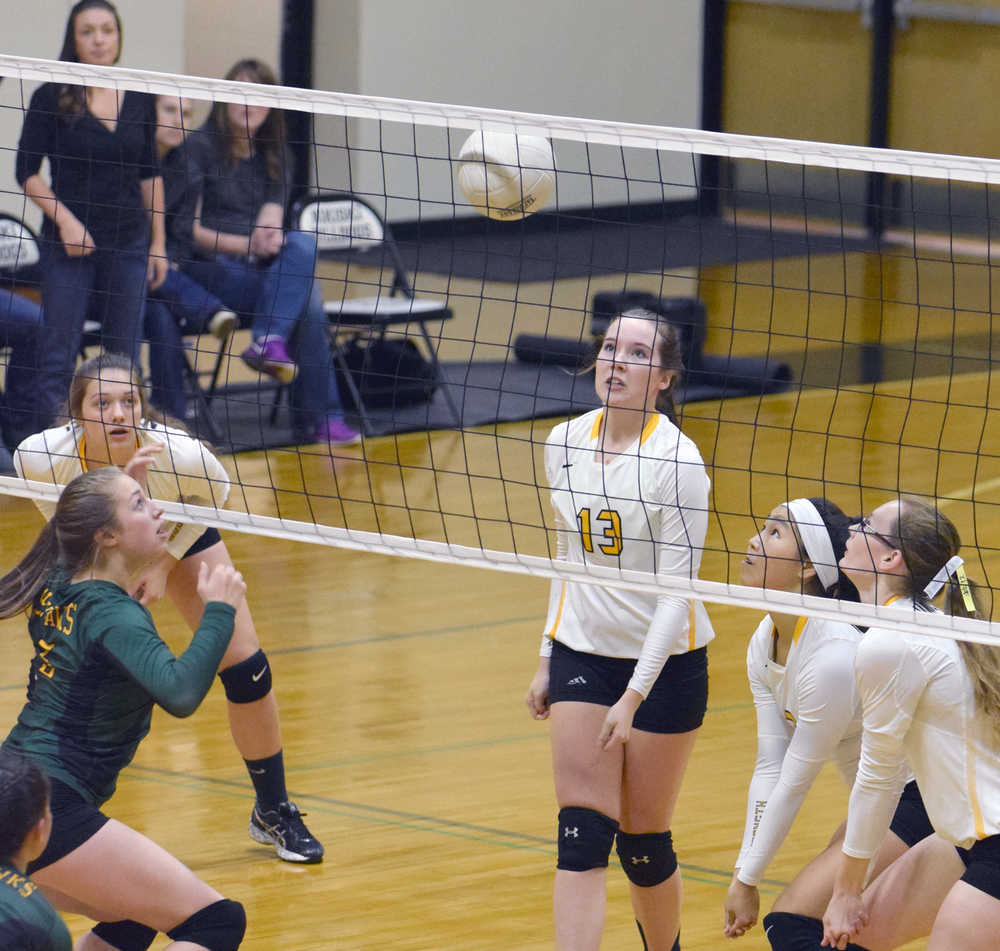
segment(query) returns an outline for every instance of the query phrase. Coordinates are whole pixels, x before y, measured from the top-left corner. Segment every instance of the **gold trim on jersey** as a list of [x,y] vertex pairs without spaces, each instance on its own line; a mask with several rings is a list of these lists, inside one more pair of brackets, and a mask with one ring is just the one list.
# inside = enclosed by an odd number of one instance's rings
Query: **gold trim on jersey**
[[978,799],[976,775],[975,771],[976,753],[971,738],[967,734],[965,755],[966,769],[966,779],[977,839],[982,839],[987,837],[981,808]]
[[808,622],[808,617],[798,617],[793,633],[792,643],[796,644],[800,637],[803,631],[805,626]]
[[561,587],[560,599],[556,617],[550,630],[546,632],[546,636],[550,639],[554,639],[554,635],[560,624],[566,598],[567,588],[567,582],[563,581]]
[[[658,426],[661,415],[657,413],[652,415],[648,422],[644,426],[639,439],[639,445],[642,446],[649,438]],[[600,409],[595,418],[590,435],[591,442],[599,438],[604,414],[604,410]]]
[[[86,438],[85,434],[81,434],[77,442],[77,448],[78,456],[83,472],[89,472],[86,457]],[[136,449],[138,450],[142,444],[137,432],[135,437],[136,443]]]

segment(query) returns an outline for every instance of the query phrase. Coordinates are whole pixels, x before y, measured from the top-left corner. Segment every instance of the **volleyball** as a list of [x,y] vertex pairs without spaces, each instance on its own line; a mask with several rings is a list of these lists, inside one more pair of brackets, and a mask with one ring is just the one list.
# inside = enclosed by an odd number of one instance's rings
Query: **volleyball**
[[550,141],[545,137],[481,130],[471,134],[462,146],[458,158],[457,178],[462,194],[479,212],[493,219],[505,221],[518,220],[544,207],[551,197],[555,184],[554,158]]

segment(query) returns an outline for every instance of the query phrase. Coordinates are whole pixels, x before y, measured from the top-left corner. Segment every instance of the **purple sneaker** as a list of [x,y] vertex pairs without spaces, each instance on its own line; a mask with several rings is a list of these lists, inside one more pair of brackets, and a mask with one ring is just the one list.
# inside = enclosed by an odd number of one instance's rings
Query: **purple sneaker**
[[342,419],[331,418],[317,428],[314,437],[315,442],[325,442],[333,446],[346,446],[361,443],[361,434],[354,430]]
[[242,360],[252,369],[270,375],[283,384],[290,384],[296,377],[298,368],[288,353],[285,342],[282,338],[275,336],[267,336],[253,342],[241,355]]

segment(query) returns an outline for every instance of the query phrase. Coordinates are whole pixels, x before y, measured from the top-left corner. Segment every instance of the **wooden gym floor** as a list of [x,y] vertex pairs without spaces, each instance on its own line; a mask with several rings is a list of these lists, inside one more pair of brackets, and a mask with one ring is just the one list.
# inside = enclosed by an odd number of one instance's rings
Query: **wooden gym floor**
[[[107,812],[145,832],[248,910],[247,951],[469,948],[479,951],[539,951],[552,947],[551,907],[555,814],[546,726],[530,720],[523,703],[545,614],[547,581],[523,576],[229,533],[226,542],[249,583],[249,597],[281,706],[289,789],[327,849],[325,864],[311,868],[281,863],[245,834],[253,796],[244,768],[228,734],[223,693],[217,684],[194,717],[178,722],[160,711]],[[683,426],[700,446],[712,476],[715,508],[702,577],[726,579],[754,521],[780,500],[804,494],[827,494],[851,512],[870,508],[901,490],[936,495],[984,560],[971,574],[986,580],[998,569],[992,547],[1000,498],[1000,440],[988,373],[832,389],[815,388],[766,398],[690,405]],[[543,441],[554,420],[540,420],[481,430],[385,437],[345,450],[249,454],[226,460],[246,490],[234,492],[234,507],[370,530],[537,553],[546,552],[547,493],[536,488]],[[722,903],[743,829],[745,794],[755,755],[754,715],[744,668],[746,643],[760,612],[709,606],[717,636],[710,648],[711,700],[675,815],[674,833],[686,885],[681,942],[686,951],[721,948]],[[847,791],[829,766],[818,780],[762,888],[762,912],[805,861],[820,850],[845,814]],[[30,651],[23,618],[0,623],[0,722],[12,723],[21,705]],[[611,863],[605,948],[639,948],[624,875]],[[20,557],[42,524],[31,503],[4,497],[0,502],[6,567]],[[178,650],[189,636],[171,604],[154,609],[162,634]],[[735,945],[745,951],[767,949],[760,927]],[[75,936],[87,929],[83,919],[69,918]]]

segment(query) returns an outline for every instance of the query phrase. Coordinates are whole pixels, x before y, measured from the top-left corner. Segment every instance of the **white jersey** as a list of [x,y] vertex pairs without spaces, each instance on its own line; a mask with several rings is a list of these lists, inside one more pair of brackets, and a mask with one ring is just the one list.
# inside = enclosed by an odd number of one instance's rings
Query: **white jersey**
[[[709,480],[697,446],[663,415],[653,415],[632,447],[602,463],[597,454],[603,411],[599,409],[554,427],[546,443],[545,464],[558,533],[559,557],[577,563],[696,579],[707,532]],[[575,650],[613,657],[638,659],[629,686],[646,697],[668,657],[704,646],[715,636],[703,604],[672,595],[657,595],[584,583],[555,581],[552,588],[541,654],[549,654],[553,638]]]
[[[166,447],[148,470],[147,491],[150,498],[162,501],[183,501],[187,503],[222,508],[229,494],[231,480],[220,462],[201,442],[182,430],[143,420],[136,432],[138,448],[159,442]],[[36,433],[22,441],[13,457],[18,474],[29,480],[65,485],[86,470],[83,427],[75,422]],[[205,530],[201,525],[175,522],[166,548],[176,558],[180,559]],[[56,509],[56,502],[36,500],[36,504],[46,519],[51,519]]]
[[771,617],[766,615],[751,638],[747,653],[747,669],[756,709],[758,740],[757,758],[748,793],[747,815],[741,851],[737,863],[739,881],[756,886],[785,838],[815,778],[827,761],[833,761],[849,787],[854,781],[861,745],[861,710],[854,677],[855,652],[863,634],[854,626],[828,620],[799,618],[784,666],[772,659],[774,627]]
[[[988,738],[988,728],[976,711],[973,686],[958,645],[953,639],[871,628],[858,648],[855,673],[863,708],[863,734],[861,758],[850,802],[844,852],[851,857],[868,858],[874,854],[890,821],[898,793],[906,777],[904,761],[911,767],[933,827],[940,836],[964,848],[981,838],[1000,833],[1000,753]],[[912,611],[912,603],[901,601],[898,605]]]

